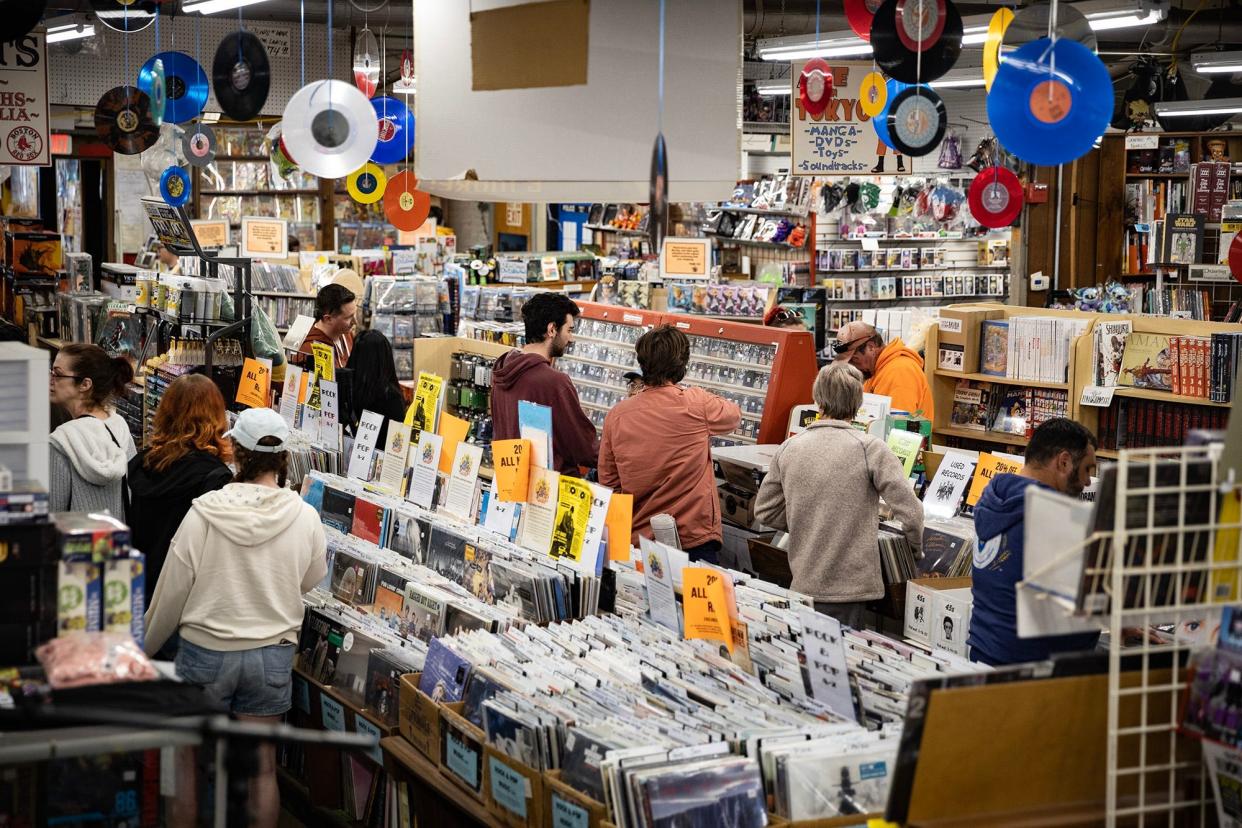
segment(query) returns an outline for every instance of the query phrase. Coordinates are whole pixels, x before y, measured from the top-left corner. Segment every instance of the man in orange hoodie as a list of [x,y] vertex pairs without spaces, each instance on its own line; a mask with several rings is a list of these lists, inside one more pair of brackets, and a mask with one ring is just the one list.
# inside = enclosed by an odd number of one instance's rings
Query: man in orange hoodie
[[921,415],[929,420],[933,419],[933,403],[930,388],[925,375],[923,359],[897,336],[886,345],[875,327],[862,321],[853,321],[842,327],[833,346],[836,361],[847,360],[866,377],[863,391],[891,397],[893,409]]

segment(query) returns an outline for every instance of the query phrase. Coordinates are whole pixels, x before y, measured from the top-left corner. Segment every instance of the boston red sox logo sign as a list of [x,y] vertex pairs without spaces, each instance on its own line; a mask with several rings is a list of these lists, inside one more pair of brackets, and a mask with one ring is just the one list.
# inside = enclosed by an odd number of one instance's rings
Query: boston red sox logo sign
[[12,157],[20,161],[31,161],[39,157],[43,148],[43,140],[40,134],[33,128],[19,125],[10,131],[6,140],[6,148]]

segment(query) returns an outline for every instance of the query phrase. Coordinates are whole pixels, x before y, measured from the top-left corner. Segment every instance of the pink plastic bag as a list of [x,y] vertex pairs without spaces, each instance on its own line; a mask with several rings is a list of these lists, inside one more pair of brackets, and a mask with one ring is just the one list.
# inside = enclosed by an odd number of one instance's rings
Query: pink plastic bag
[[36,657],[46,672],[50,685],[55,689],[119,682],[152,680],[158,678],[158,673],[142,650],[128,634],[111,632],[76,632],[53,639],[36,649]]

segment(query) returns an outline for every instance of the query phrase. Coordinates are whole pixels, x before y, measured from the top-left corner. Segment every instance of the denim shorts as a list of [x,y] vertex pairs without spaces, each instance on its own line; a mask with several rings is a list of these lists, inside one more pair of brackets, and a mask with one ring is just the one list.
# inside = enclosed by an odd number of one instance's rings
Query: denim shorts
[[227,706],[235,714],[254,716],[275,716],[285,714],[292,706],[292,674],[296,645],[285,643],[238,651],[217,651],[197,646],[182,637],[175,661],[177,675],[186,682],[202,686],[212,698]]

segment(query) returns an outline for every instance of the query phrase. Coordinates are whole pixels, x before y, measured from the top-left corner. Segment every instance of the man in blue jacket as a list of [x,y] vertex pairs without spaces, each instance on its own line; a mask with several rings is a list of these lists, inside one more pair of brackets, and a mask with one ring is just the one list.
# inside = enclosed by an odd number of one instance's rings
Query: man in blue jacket
[[974,556],[972,589],[973,603],[968,641],[971,659],[996,666],[1047,659],[1052,653],[1094,649],[1100,634],[1094,633],[1018,638],[1015,584],[1023,578],[1025,489],[1035,484],[1072,496],[1080,496],[1096,469],[1096,438],[1083,426],[1069,419],[1057,418],[1045,422],[1034,431],[1024,457],[1025,464],[1018,474],[1000,474],[993,478],[981,496],[974,515],[978,545]]

